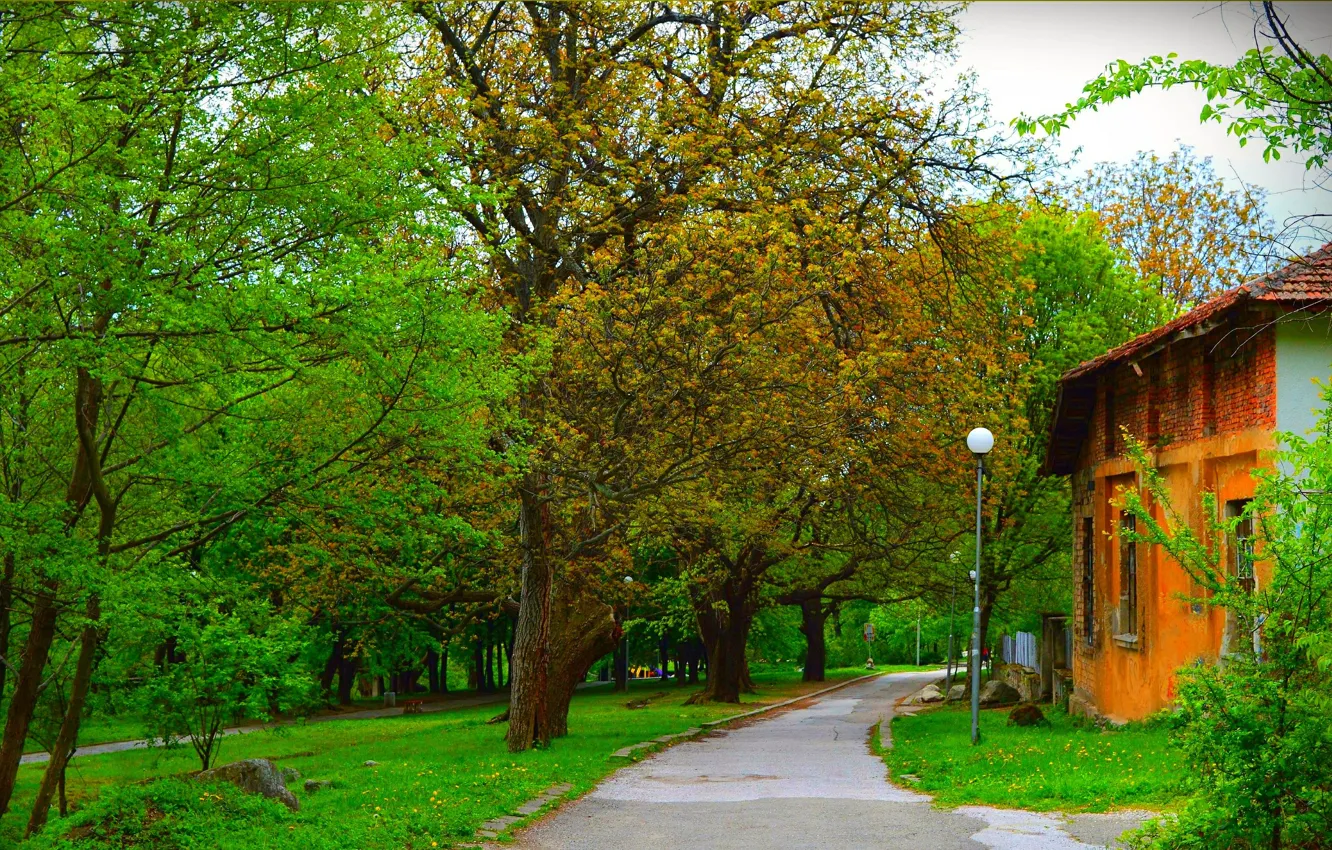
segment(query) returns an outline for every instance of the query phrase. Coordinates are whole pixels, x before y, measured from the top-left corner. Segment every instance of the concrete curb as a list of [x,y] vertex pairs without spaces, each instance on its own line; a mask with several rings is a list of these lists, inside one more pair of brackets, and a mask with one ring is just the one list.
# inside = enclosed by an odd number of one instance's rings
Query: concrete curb
[[723,725],[776,710],[803,701],[818,697],[883,675],[888,675],[886,670],[850,679],[820,690],[754,709],[749,711],[700,724],[702,728],[692,728],[680,733],[662,736],[658,738],[622,748],[611,754],[611,758],[633,759],[636,752],[662,745],[670,745],[686,739],[690,739]]

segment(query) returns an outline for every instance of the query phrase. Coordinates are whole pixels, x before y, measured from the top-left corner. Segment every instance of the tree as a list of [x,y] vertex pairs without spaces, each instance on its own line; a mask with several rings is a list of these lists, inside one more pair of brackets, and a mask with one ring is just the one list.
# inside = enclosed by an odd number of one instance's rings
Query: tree
[[287,498],[338,486],[371,462],[398,451],[425,408],[462,435],[485,433],[486,382],[505,368],[494,360],[496,322],[471,308],[465,266],[432,256],[452,244],[452,221],[434,205],[440,191],[401,179],[434,143],[386,142],[377,79],[394,60],[392,12],[290,7],[279,11],[225,6],[82,7],[35,5],[4,15],[0,95],[8,119],[0,139],[0,259],[8,270],[0,285],[0,454],[5,483],[0,510],[0,540],[7,571],[29,600],[27,633],[0,743],[0,812],[7,808],[32,711],[62,619],[80,630],[69,704],[42,787],[49,788],[73,750],[102,634],[101,601],[116,583],[168,561],[183,569],[207,549],[253,523],[278,522]]
[[[1040,130],[1055,136],[1080,114],[1131,96],[1151,87],[1190,86],[1204,93],[1205,102],[1200,111],[1200,122],[1217,122],[1244,147],[1253,139],[1264,143],[1263,160],[1281,159],[1283,152],[1304,155],[1307,170],[1326,169],[1332,155],[1332,56],[1312,52],[1306,44],[1325,35],[1322,31],[1299,37],[1291,31],[1289,20],[1271,0],[1265,0],[1255,13],[1253,36],[1255,46],[1230,66],[1199,59],[1179,60],[1177,54],[1150,57],[1134,64],[1121,59],[1083,87],[1083,96],[1057,113],[1040,117],[1021,116],[1012,123],[1024,136]],[[1327,229],[1321,213],[1302,218],[1325,238]],[[1300,220],[1285,227],[1287,236],[1299,236]]]
[[[1068,483],[1041,474],[1060,375],[1070,368],[1160,323],[1168,313],[1165,303],[1149,285],[1139,281],[1101,237],[1095,217],[1031,207],[993,211],[988,221],[994,262],[983,273],[1016,282],[1012,290],[996,290],[982,321],[994,324],[996,337],[1008,340],[973,376],[979,388],[961,396],[955,422],[983,423],[995,432],[995,448],[986,458],[987,473],[981,573],[980,640],[986,646],[990,621],[1002,598],[1016,589],[1039,595],[1050,586],[1065,588],[1069,573],[1068,544],[1071,534]],[[935,571],[924,573],[922,592],[944,605],[956,588],[957,570],[943,560]],[[957,470],[952,492],[966,491],[966,475],[974,488],[975,464],[967,457]],[[965,428],[959,428],[953,439],[961,442]]]
[[1159,293],[1182,311],[1267,270],[1268,247],[1275,229],[1263,212],[1264,197],[1260,190],[1230,191],[1214,172],[1209,158],[1197,158],[1187,146],[1163,159],[1142,151],[1128,164],[1100,163],[1071,186],[1071,201],[1097,212],[1105,241],[1129,256],[1133,270],[1143,281],[1153,281]]
[[[548,683],[581,678],[585,671],[552,667],[551,633],[608,634],[615,628],[610,605],[585,607],[594,622],[555,624],[551,600],[584,560],[601,572],[635,502],[673,487],[725,449],[706,432],[654,422],[648,396],[626,393],[620,404],[579,409],[580,386],[608,367],[565,357],[558,322],[585,295],[635,286],[644,250],[687,231],[709,215],[730,215],[771,206],[842,211],[848,228],[868,211],[894,222],[898,233],[938,225],[959,183],[992,184],[1006,147],[974,126],[975,97],[964,89],[929,104],[927,76],[914,60],[948,51],[956,31],[950,8],[876,3],[782,4],[761,8],[719,4],[680,10],[644,3],[626,11],[586,5],[501,3],[484,6],[421,3],[415,7],[431,32],[422,65],[428,97],[406,103],[397,124],[400,133],[424,132],[458,138],[470,181],[495,193],[498,204],[463,211],[492,262],[497,292],[515,322],[509,338],[514,352],[550,352],[548,372],[522,393],[521,412],[532,428],[533,454],[518,491],[521,538],[521,606],[516,634],[509,746],[516,751],[549,740],[564,720],[549,708]],[[636,450],[636,439],[668,432],[681,441],[669,459]]]

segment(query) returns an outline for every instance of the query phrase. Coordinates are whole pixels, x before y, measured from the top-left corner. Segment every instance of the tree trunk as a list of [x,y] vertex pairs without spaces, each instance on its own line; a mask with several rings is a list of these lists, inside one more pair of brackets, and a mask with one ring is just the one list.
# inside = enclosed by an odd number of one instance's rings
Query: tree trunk
[[478,630],[473,642],[473,668],[471,676],[475,690],[479,693],[486,693],[486,685],[484,663],[484,641]]
[[100,616],[100,603],[96,594],[91,594],[88,600],[85,613],[88,620],[81,634],[79,654],[71,687],[70,699],[37,794],[25,836],[31,836],[41,829],[46,822],[52,801],[58,791],[65,768],[75,749],[81,718],[91,679],[99,640],[98,623]]
[[496,683],[494,650],[495,644],[493,622],[488,620],[485,627],[485,658],[484,662],[486,691],[492,693],[497,691]]
[[353,704],[353,690],[357,669],[356,659],[347,657],[344,650],[343,656],[340,660],[338,674],[338,700],[340,705],[348,706]]
[[615,645],[617,630],[612,607],[584,593],[573,582],[559,581],[555,583],[551,623],[551,652],[547,691],[548,727],[550,738],[564,737],[568,732],[568,714],[578,683],[582,682],[593,665]]
[[[9,646],[12,629],[12,621],[11,608],[13,604],[13,585],[16,565],[13,553],[6,553],[3,560],[3,575],[0,579],[0,656],[9,659]],[[0,699],[5,691],[5,683],[8,667],[0,663]]]
[[448,641],[441,642],[439,676],[440,684],[440,692],[446,694],[449,692],[448,678]]
[[738,703],[742,692],[752,692],[753,688],[745,655],[748,634],[753,614],[747,602],[735,600],[726,615],[712,610],[699,614],[700,630],[703,634],[707,657],[707,676],[704,689],[690,698],[689,703],[717,702]]
[[628,684],[628,649],[626,639],[622,638],[614,645],[614,680],[613,691],[618,692],[627,692]]
[[436,694],[440,692],[439,661],[437,652],[433,648],[426,651],[425,661],[427,670],[428,686],[428,692],[431,694]]
[[28,730],[40,690],[41,680],[56,631],[57,612],[55,606],[56,582],[45,581],[34,600],[31,624],[14,690],[11,694],[3,737],[0,741],[0,814],[6,813],[13,794],[17,772]]
[[807,646],[802,680],[808,682],[824,682],[826,675],[826,650],[825,627],[827,612],[823,605],[821,597],[803,600],[801,604],[802,624],[801,629],[806,640]]
[[341,666],[343,650],[343,638],[339,635],[335,639],[325,666],[320,678],[321,693],[327,695],[331,693],[333,680]]
[[520,544],[522,548],[519,615],[515,630],[511,674],[512,680],[507,747],[512,752],[526,751],[535,743],[549,742],[547,694],[547,676],[549,656],[549,636],[553,578],[549,557],[550,535],[548,508],[540,501],[544,482],[539,474],[528,473],[520,490]]

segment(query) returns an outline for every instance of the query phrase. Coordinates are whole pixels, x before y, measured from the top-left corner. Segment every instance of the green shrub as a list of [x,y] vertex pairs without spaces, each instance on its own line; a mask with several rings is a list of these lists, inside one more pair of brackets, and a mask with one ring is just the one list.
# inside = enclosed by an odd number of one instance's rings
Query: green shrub
[[206,785],[191,780],[163,779],[151,783],[109,787],[95,802],[66,819],[50,823],[44,832],[24,845],[25,849],[64,848],[71,850],[91,850],[103,848],[137,848],[145,850],[212,850],[218,847],[219,836],[243,826],[279,822],[290,817],[286,809],[276,802],[243,793],[227,785]]

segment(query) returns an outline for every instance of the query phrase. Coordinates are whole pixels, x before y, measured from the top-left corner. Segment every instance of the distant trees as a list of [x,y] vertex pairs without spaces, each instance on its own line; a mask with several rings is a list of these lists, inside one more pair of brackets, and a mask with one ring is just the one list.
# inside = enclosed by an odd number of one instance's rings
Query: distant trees
[[1262,190],[1228,190],[1214,171],[1209,158],[1199,158],[1186,146],[1163,158],[1143,151],[1127,164],[1099,163],[1071,186],[1071,203],[1097,212],[1106,241],[1129,256],[1132,268],[1143,281],[1149,281],[1178,310],[1183,310],[1268,270],[1276,228],[1265,214]]

